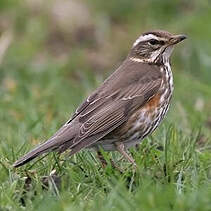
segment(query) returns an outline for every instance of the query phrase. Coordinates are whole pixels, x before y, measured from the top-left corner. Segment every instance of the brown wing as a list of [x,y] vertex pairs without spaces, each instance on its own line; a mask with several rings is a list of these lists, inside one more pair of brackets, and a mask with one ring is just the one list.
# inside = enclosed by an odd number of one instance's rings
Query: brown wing
[[[65,126],[58,131],[54,136],[64,137],[65,141],[63,141],[62,152],[68,148],[72,148],[71,154],[73,154],[81,149],[90,145],[96,142],[126,121],[134,110],[144,104],[152,97],[156,94],[160,86],[162,79],[158,66],[152,66],[145,64],[138,64],[127,62],[125,66],[125,63],[116,71],[91,95],[86,100],[76,111],[72,118],[67,122]],[[67,137],[72,137],[74,127],[74,137],[76,138],[69,143]]]
[[113,96],[109,97],[109,96],[103,99],[95,100],[95,103],[89,105],[82,111],[78,115],[78,120],[81,125],[77,135],[74,140],[74,144],[70,147],[72,148],[71,155],[83,148],[91,145],[112,131],[126,121],[133,112],[138,108],[143,105],[156,94],[160,86],[161,82],[161,78],[157,78],[154,80],[143,80],[142,83],[137,82],[128,86],[123,89],[117,91]]

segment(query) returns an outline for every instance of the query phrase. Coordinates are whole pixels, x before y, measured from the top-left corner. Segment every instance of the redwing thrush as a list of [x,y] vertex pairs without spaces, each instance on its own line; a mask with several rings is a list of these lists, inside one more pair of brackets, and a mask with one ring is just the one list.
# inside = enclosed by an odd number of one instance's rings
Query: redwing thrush
[[164,117],[168,109],[173,90],[173,79],[169,61],[174,45],[185,39],[186,35],[174,35],[165,31],[158,30],[144,33],[135,41],[127,57],[120,67],[108,78],[104,81],[102,85],[98,88],[81,104],[73,115],[71,119],[66,122],[52,137],[25,155],[14,163],[15,168],[20,166],[40,155],[49,151],[56,151],[62,153],[69,148],[71,156],[84,148],[94,148],[98,151],[100,147],[107,151],[118,150],[126,159],[135,164],[134,160],[126,151],[128,148],[137,144],[145,137],[156,129]]

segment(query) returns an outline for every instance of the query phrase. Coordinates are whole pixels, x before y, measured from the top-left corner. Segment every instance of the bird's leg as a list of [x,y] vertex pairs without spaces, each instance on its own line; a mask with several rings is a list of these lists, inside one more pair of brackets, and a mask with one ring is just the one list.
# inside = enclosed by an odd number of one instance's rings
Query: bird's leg
[[[100,160],[102,168],[107,168],[105,167],[109,164],[107,162],[100,151],[98,149],[97,154],[99,160]],[[121,173],[123,173],[123,172],[115,163],[115,162],[111,159],[110,158],[111,166],[116,169]]]
[[136,165],[135,161],[132,157],[132,156],[129,155],[125,150],[124,144],[119,142],[116,143],[116,148],[118,152],[122,154],[125,159],[126,159],[136,167]]
[[107,162],[100,151],[98,149],[97,154],[97,156],[101,163],[102,168],[105,168],[106,167],[108,163]]

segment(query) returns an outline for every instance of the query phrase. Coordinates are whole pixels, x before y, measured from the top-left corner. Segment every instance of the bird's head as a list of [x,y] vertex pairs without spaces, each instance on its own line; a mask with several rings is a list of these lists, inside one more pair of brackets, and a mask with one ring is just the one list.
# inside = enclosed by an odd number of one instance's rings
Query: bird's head
[[142,34],[134,43],[132,47],[132,49],[129,55],[129,58],[134,61],[138,62],[157,63],[163,63],[168,62],[173,49],[175,45],[176,44],[187,38],[185,35],[174,35],[166,31],[156,30],[155,31],[147,32]]

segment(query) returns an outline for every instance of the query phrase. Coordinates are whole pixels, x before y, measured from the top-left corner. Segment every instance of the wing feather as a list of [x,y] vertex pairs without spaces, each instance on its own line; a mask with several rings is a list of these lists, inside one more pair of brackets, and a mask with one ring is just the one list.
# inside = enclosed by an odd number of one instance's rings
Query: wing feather
[[[60,138],[64,137],[63,145],[67,144],[67,146],[73,150],[72,153],[75,152],[96,142],[100,139],[125,122],[134,111],[136,109],[143,105],[155,95],[159,89],[162,79],[160,72],[155,67],[153,71],[147,66],[143,65],[143,66],[138,75],[131,70],[131,74],[126,78],[122,73],[119,80],[115,80],[116,84],[111,81],[115,76],[115,75],[108,80],[91,95],[78,108],[73,116],[52,138],[56,138],[57,135]],[[75,138],[71,142],[71,144],[68,144],[68,137],[74,133]],[[132,66],[126,67],[128,72]]]
[[[79,132],[74,141],[75,144],[70,148],[72,148],[71,155],[77,152],[81,149],[89,146],[96,142],[103,137],[122,124],[127,120],[133,111],[146,103],[149,99],[155,95],[159,88],[161,83],[161,79],[160,78],[152,82],[149,82],[145,84],[141,84],[133,85],[130,90],[129,95],[127,89],[121,90],[122,96],[121,98],[118,97],[115,99],[110,98],[108,101],[108,99],[104,102],[103,106],[98,107],[93,115],[84,122],[82,122],[80,127]],[[83,119],[89,113],[82,112]]]

